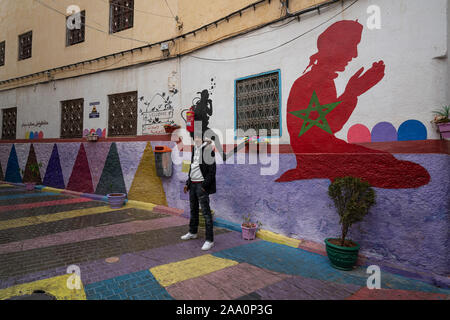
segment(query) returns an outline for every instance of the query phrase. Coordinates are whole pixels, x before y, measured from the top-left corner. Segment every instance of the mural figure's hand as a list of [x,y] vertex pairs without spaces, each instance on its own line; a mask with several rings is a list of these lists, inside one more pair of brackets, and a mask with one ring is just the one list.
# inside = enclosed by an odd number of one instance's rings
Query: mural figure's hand
[[188,188],[187,185],[185,185],[183,190],[185,194],[186,193],[188,192]]
[[350,79],[346,87],[345,93],[351,96],[359,96],[365,93],[371,88],[381,81],[385,74],[385,66],[383,61],[379,61],[374,63],[370,69],[363,74],[364,67],[358,70]]

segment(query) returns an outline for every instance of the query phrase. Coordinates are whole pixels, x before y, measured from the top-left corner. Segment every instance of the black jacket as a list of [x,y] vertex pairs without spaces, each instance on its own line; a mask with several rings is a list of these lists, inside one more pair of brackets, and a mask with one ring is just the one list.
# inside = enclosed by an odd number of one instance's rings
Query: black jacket
[[[201,148],[200,165],[199,163],[200,170],[204,179],[202,183],[202,187],[208,194],[212,194],[216,193],[216,171],[215,154],[210,144],[209,144]],[[211,152],[211,156],[215,161],[211,164],[207,164],[203,159],[203,154],[209,153],[207,152]],[[192,182],[190,177],[191,171],[190,167],[189,172],[188,179],[186,183],[189,190]],[[194,149],[192,146],[192,151],[191,164],[194,160]]]

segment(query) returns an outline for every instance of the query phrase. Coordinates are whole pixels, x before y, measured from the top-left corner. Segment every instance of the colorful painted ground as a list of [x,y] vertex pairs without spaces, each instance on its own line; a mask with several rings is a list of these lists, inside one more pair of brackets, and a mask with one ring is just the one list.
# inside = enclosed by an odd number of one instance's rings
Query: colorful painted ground
[[[306,299],[449,299],[450,292],[423,282],[382,271],[381,290],[370,290],[366,288],[367,275],[364,268],[359,267],[349,273],[332,269],[325,256],[291,246],[260,240],[244,241],[239,232],[215,227],[215,246],[209,253],[200,250],[204,237],[201,231],[199,239],[183,242],[179,237],[188,230],[188,220],[180,216],[159,212],[155,210],[143,210],[129,203],[121,209],[111,209],[103,202],[50,192],[28,191],[21,187],[0,183],[0,300],[31,294],[38,290],[60,299],[88,300],[155,299],[222,299],[226,300],[239,299],[257,300]],[[76,271],[82,276],[77,290]]]

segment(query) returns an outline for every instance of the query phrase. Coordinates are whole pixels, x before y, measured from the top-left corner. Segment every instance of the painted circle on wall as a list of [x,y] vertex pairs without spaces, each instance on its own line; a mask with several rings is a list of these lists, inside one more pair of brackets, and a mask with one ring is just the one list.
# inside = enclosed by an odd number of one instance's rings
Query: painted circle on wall
[[96,134],[100,137],[102,137],[102,131],[99,127],[96,132]]
[[396,129],[391,123],[387,122],[380,122],[373,127],[371,135],[371,141],[374,142],[380,142],[397,141],[397,131]]
[[34,138],[34,134],[35,133],[31,132],[29,134],[29,139],[33,139]]
[[102,137],[106,137],[106,129],[107,128],[103,129],[102,133]]
[[30,139],[30,132],[26,132],[25,135],[25,139]]
[[36,130],[36,132],[34,132],[34,136],[33,137],[34,139],[38,139],[39,138],[39,134]]
[[365,126],[361,124],[354,124],[349,130],[347,134],[347,141],[350,143],[358,143],[371,142],[371,137],[370,130]]
[[88,129],[84,129],[83,134],[83,136],[87,136],[89,134],[89,130]]
[[403,123],[400,126],[398,130],[398,141],[403,141],[422,140],[426,140],[427,138],[427,130],[425,126],[419,121],[417,120],[408,120]]
[[43,131],[40,131],[38,137],[39,139],[43,139],[44,135]]

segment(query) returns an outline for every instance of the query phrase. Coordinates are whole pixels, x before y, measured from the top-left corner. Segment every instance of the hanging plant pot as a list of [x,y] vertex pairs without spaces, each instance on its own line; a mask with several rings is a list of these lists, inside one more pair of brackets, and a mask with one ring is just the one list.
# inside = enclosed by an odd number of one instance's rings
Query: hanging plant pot
[[441,123],[437,124],[438,127],[442,137],[447,139],[450,138],[450,122],[446,122],[448,123]]
[[29,191],[33,191],[35,189],[36,183],[32,182],[29,182],[25,183],[26,190]]
[[332,266],[337,269],[347,271],[353,269],[353,266],[355,266],[358,258],[358,254],[360,247],[355,241],[350,241],[356,245],[352,247],[343,247],[334,243],[332,243],[329,241],[336,242],[341,240],[339,239],[325,238],[326,250],[327,254]]
[[256,237],[256,233],[258,228],[256,224],[252,224],[251,226],[242,224],[241,226],[242,230],[242,236],[244,240],[254,240]]
[[118,209],[122,207],[126,198],[126,194],[122,193],[112,193],[107,195],[108,201],[109,204],[112,209]]

